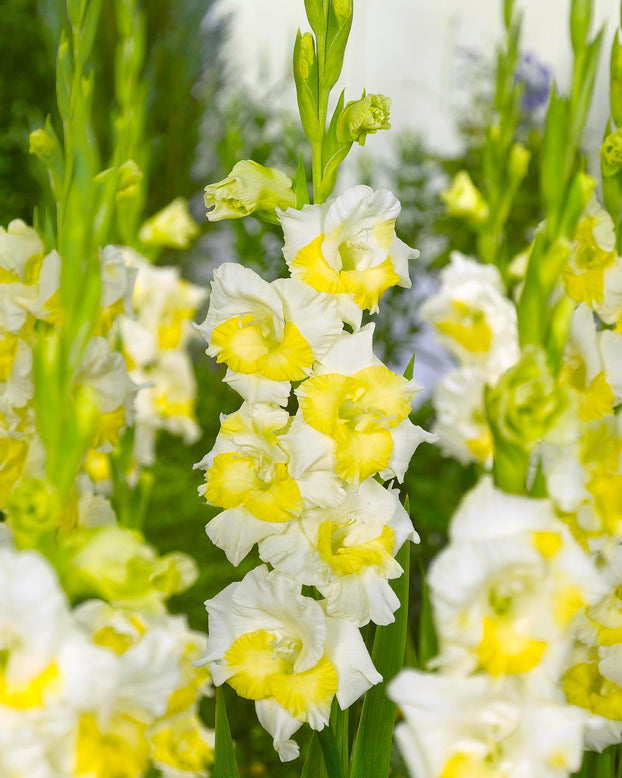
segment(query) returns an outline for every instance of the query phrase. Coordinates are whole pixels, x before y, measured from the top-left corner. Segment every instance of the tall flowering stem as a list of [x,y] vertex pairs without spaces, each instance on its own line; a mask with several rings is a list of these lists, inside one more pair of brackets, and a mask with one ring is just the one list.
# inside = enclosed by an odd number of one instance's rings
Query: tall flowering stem
[[[251,216],[280,224],[284,235],[283,254],[289,276],[269,283],[249,269],[228,262],[215,269],[207,318],[198,328],[208,344],[207,354],[228,367],[225,380],[243,399],[239,410],[223,418],[215,445],[196,466],[206,472],[200,492],[211,505],[224,509],[206,526],[207,535],[237,566],[257,544],[261,565],[208,601],[209,631],[206,660],[217,687],[226,682],[241,696],[255,701],[257,715],[283,762],[296,758],[300,748],[291,736],[306,722],[314,731],[306,765],[325,763],[330,775],[349,774],[348,708],[371,687],[386,681],[401,668],[404,659],[409,541],[419,540],[396,489],[418,444],[435,438],[409,421],[412,400],[420,388],[412,378],[392,373],[373,353],[374,322],[363,325],[363,317],[377,313],[383,293],[394,285],[410,287],[408,262],[419,254],[396,237],[395,224],[401,205],[390,191],[358,185],[330,200],[339,166],[355,143],[388,126],[388,98],[369,94],[347,103],[342,92],[327,129],[328,96],[339,75],[352,18],[351,2],[307,0],[305,7],[313,33],[298,33],[294,49],[294,72],[303,127],[312,147],[313,204],[309,204],[303,156],[294,178],[249,160],[239,161],[225,180],[205,187],[205,200],[210,220]],[[354,775],[388,775],[394,708],[379,689],[365,702],[352,767]],[[359,629],[377,624],[372,661]],[[216,769],[231,754],[217,734]],[[381,709],[387,713],[379,724],[374,714]]]

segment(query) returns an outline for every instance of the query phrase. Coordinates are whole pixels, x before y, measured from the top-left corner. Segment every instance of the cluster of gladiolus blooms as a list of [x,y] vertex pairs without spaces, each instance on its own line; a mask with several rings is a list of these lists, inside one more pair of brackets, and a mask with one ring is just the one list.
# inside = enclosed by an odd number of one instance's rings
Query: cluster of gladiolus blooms
[[[411,403],[419,388],[414,381],[391,372],[373,353],[374,323],[362,324],[363,314],[376,312],[383,293],[394,284],[409,288],[408,259],[418,255],[394,235],[400,204],[390,192],[357,185],[326,204],[276,210],[284,235],[283,253],[291,276],[268,283],[251,270],[236,264],[223,264],[214,272],[208,314],[199,329],[208,344],[207,354],[227,366],[225,381],[243,397],[241,408],[222,419],[215,446],[196,466],[206,472],[200,491],[208,503],[223,510],[205,527],[209,537],[235,566],[257,545],[262,564],[207,602],[209,633],[206,660],[216,686],[226,682],[241,696],[255,701],[257,715],[283,761],[295,758],[299,749],[292,736],[305,722],[317,731],[326,726],[334,697],[344,710],[380,679],[358,629],[371,621],[382,626],[392,622],[399,602],[389,582],[404,572],[394,556],[405,542],[419,540],[393,483],[401,482],[418,443],[436,438],[410,422]],[[315,587],[317,599],[303,594],[303,587]]]
[[[539,358],[531,348],[523,349],[522,364],[529,362],[533,380],[524,381],[515,395],[506,394],[499,418],[517,421],[501,431],[510,439],[528,427],[520,409],[532,402],[553,420],[543,435],[532,434],[529,479],[542,478],[544,498],[510,495],[493,485],[492,477],[486,473],[461,502],[449,526],[449,543],[431,564],[428,577],[439,651],[428,667],[436,672],[403,671],[390,686],[388,695],[400,705],[405,718],[395,733],[412,774],[422,778],[454,778],[465,775],[566,777],[580,768],[584,749],[599,751],[622,740],[622,413],[622,259],[616,254],[614,226],[608,214],[593,200],[582,215],[557,294],[571,299],[575,307],[556,385],[549,384],[534,370]],[[455,254],[442,274],[439,292],[424,303],[421,313],[459,363],[437,385],[434,396],[440,445],[447,455],[488,468],[492,465],[493,430],[488,426],[486,396],[501,378],[511,387],[519,357],[515,304],[507,297],[498,269]]]
[[[185,618],[166,613],[165,599],[191,585],[198,575],[193,559],[177,552],[159,555],[138,531],[120,527],[108,497],[109,457],[128,427],[135,425],[135,445],[143,423],[151,436],[161,426],[190,438],[197,433],[185,423],[173,428],[175,416],[192,419],[193,381],[183,388],[184,400],[178,400],[174,383],[179,377],[190,321],[204,293],[179,280],[176,271],[152,267],[128,249],[109,245],[100,251],[101,293],[93,337],[87,343],[75,376],[74,391],[85,388],[96,409],[95,428],[79,472],[67,495],[59,493],[46,479],[46,453],[35,423],[35,393],[40,390],[33,377],[33,352],[40,336],[62,327],[64,314],[60,289],[61,259],[56,251],[46,254],[36,231],[17,219],[0,231],[0,506],[0,539],[0,774],[11,777],[64,778],[69,775],[87,778],[140,778],[155,765],[166,778],[207,777],[213,756],[213,734],[204,728],[197,713],[200,700],[210,689],[209,671],[192,665],[203,654],[204,638],[189,628]],[[142,409],[140,397],[145,391],[155,395],[154,410]],[[134,454],[137,468],[151,463],[138,452]],[[177,403],[184,408],[179,413],[167,411]],[[160,377],[168,371],[177,374],[166,381]],[[72,599],[82,603],[72,609]]]

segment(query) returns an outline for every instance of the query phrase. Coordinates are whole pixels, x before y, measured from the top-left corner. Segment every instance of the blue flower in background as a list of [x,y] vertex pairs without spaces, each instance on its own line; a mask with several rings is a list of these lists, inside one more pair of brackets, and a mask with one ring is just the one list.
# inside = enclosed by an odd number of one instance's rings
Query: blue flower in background
[[522,108],[527,113],[533,113],[545,105],[548,101],[552,77],[552,69],[538,60],[537,56],[532,52],[527,52],[521,56],[521,60],[515,72],[515,79],[524,84],[524,92],[522,102]]

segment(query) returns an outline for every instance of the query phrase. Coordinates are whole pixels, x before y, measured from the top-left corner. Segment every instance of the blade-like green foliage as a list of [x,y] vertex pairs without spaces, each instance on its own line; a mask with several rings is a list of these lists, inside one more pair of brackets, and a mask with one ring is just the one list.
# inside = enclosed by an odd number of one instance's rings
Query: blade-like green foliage
[[396,709],[396,705],[386,697],[386,685],[403,668],[407,628],[410,559],[410,546],[406,542],[395,557],[405,571],[401,577],[390,582],[400,601],[400,606],[393,624],[377,628],[372,653],[372,658],[377,669],[383,675],[383,681],[366,693],[360,722],[355,742],[352,765],[351,778],[385,778],[389,775],[391,746]]
[[214,767],[212,773],[212,778],[239,778],[239,773],[234,752],[234,748],[227,716],[224,695],[224,687],[216,690],[216,715],[215,740]]

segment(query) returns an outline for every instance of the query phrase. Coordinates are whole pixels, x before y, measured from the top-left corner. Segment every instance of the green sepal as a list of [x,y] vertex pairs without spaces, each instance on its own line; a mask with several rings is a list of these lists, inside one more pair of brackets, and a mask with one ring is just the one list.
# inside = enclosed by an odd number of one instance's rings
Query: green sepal
[[71,94],[73,71],[72,60],[68,35],[64,29],[61,34],[57,55],[56,66],[56,90],[57,102],[60,115],[64,123],[68,123],[70,119],[71,103]]
[[510,28],[514,12],[515,0],[504,0],[503,6],[504,24],[506,28]]
[[339,166],[345,159],[353,143],[341,144],[337,139],[337,123],[343,109],[345,92],[343,90],[339,98],[329,126],[324,138],[322,156],[325,161],[323,165],[322,178],[319,193],[319,202],[324,202],[331,193],[335,185],[338,173]]
[[546,342],[547,360],[553,374],[557,375],[561,366],[562,358],[565,349],[571,322],[572,316],[576,307],[575,303],[564,294],[550,311],[550,322],[547,334]]
[[76,59],[77,67],[81,70],[84,66],[92,50],[93,44],[97,30],[102,4],[102,0],[89,0],[87,7],[81,22],[77,41],[76,54]]
[[305,0],[304,4],[307,17],[310,25],[315,34],[318,38],[322,38],[325,34],[327,21],[323,3],[322,0]]
[[304,163],[302,151],[301,150],[299,157],[296,174],[294,178],[292,187],[296,198],[295,207],[299,210],[305,205],[310,203],[309,193],[307,183],[306,173]]
[[318,102],[319,88],[317,55],[315,49],[315,44],[311,33],[302,33],[298,30],[294,47],[293,66],[299,111],[304,132],[309,141],[313,143],[321,140],[322,131],[318,117]]
[[575,55],[584,49],[586,44],[590,26],[592,14],[593,0],[572,0],[570,15],[570,30],[572,46]]
[[415,360],[415,353],[413,350],[413,354],[406,367],[403,374],[406,379],[411,380],[413,377],[414,368]]
[[214,765],[211,774],[212,778],[239,778],[239,773],[234,752],[234,747],[232,739],[227,715],[224,694],[224,685],[216,689],[215,749],[214,750]]
[[604,206],[612,218],[615,225],[617,225],[620,218],[620,214],[622,209],[622,169],[609,172],[609,168],[603,152],[605,142],[613,133],[612,121],[609,119],[605,131],[603,144],[600,155],[603,202]]
[[342,70],[344,55],[352,23],[352,0],[332,0],[329,7],[326,37],[326,51],[322,84],[325,89],[330,90],[336,83]]
[[407,634],[410,555],[410,544],[406,542],[395,557],[404,570],[402,576],[389,582],[400,601],[400,607],[396,613],[394,623],[376,628],[372,654],[374,664],[383,677],[383,681],[369,690],[365,695],[362,712],[354,747],[351,774],[351,778],[385,778],[389,775],[391,747],[397,705],[386,697],[386,686],[403,667]]

